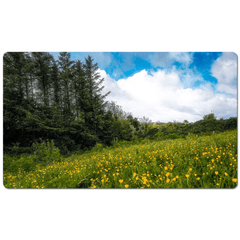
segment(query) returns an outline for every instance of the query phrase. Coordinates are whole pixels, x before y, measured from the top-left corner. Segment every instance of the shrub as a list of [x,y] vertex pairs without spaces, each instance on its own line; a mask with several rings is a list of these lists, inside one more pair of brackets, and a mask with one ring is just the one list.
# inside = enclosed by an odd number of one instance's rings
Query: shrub
[[103,145],[99,143],[97,143],[91,150],[90,152],[102,152],[104,149],[105,148],[104,145]]
[[13,162],[17,161],[19,159],[15,156],[11,156],[6,154],[3,156],[3,171],[6,171],[11,172],[10,170],[12,167]]
[[179,135],[174,133],[172,133],[168,134],[166,137],[165,135],[165,139],[177,139],[181,137]]
[[34,161],[32,156],[24,156],[24,155],[19,158],[21,159],[16,159],[15,157],[5,156],[4,157],[4,171],[10,172],[12,173],[16,173],[20,171],[24,171],[27,172],[35,170],[36,166],[36,164]]
[[20,143],[16,143],[12,145],[14,146],[11,148],[10,149],[9,153],[11,153],[13,155],[30,154],[32,153],[32,149],[29,147],[22,147],[18,146],[20,145]]
[[143,139],[141,142],[141,144],[149,143],[152,142],[148,139]]
[[40,143],[33,143],[32,147],[34,151],[34,161],[38,162],[39,163],[47,164],[51,163],[55,161],[61,161],[61,156],[60,151],[56,146],[55,148],[54,143],[52,139],[50,142],[46,142],[44,141]]

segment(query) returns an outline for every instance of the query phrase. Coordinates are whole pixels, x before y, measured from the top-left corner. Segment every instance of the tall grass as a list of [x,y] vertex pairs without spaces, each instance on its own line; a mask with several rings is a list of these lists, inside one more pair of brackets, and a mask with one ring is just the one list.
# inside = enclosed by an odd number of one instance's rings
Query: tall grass
[[73,155],[63,161],[55,161],[51,164],[46,166],[36,165],[35,169],[27,171],[20,168],[17,172],[4,171],[4,186],[7,188],[235,188],[237,185],[237,130],[216,134],[215,132],[210,136],[196,136],[190,135],[183,139],[168,140],[147,142],[135,145],[119,144],[114,148],[105,148],[99,145],[91,152],[80,155]]

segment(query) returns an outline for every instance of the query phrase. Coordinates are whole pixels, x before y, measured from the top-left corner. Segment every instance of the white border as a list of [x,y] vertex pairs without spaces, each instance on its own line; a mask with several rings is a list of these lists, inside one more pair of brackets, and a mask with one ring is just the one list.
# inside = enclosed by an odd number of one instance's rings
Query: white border
[[[2,55],[8,51],[110,51],[153,51],[187,51],[191,52],[202,51],[222,51],[240,53],[239,44],[239,9],[236,1],[184,1],[104,1],[38,1],[1,1],[0,15],[1,33],[1,77],[2,75]],[[86,239],[186,239],[237,239],[240,235],[238,226],[240,211],[239,203],[240,195],[240,188],[229,190],[99,190],[6,190],[1,183],[0,191],[1,195],[0,213],[0,236],[7,240],[11,239],[73,239],[77,238]],[[1,135],[1,153],[2,151],[2,133]],[[2,165],[0,175],[2,183]],[[1,98],[1,114],[2,112],[2,96]],[[1,119],[1,134],[2,132],[2,117]]]

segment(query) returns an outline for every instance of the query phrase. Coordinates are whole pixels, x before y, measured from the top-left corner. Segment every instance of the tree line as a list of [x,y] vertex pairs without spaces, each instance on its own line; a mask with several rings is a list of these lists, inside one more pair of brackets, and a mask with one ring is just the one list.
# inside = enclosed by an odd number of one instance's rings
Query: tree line
[[94,63],[94,59],[89,56],[85,59],[85,63],[79,61],[72,61],[70,53],[65,52],[61,52],[57,61],[49,52],[7,52],[3,58],[3,89],[4,93],[3,102],[4,128],[4,151],[11,150],[14,145],[22,148],[22,149],[31,147],[34,142],[38,142],[42,140],[54,140],[55,144],[64,152],[73,151],[77,149],[87,149],[93,147],[97,142],[107,145],[111,145],[116,138],[124,140],[130,140],[130,126],[127,121],[126,114],[120,107],[113,103],[108,103],[105,99],[110,92],[102,94],[104,79],[100,77],[98,70],[98,64]]
[[192,124],[185,123],[153,124],[146,118],[139,119],[135,118],[129,113],[124,112],[121,107],[114,102],[107,102],[105,99],[110,92],[102,94],[104,80],[100,75],[98,71],[98,64],[94,62],[93,58],[88,56],[83,63],[79,60],[75,61],[71,60],[71,54],[66,52],[61,52],[57,61],[49,52],[9,52],[4,54],[3,59],[3,128],[4,152],[10,152],[14,149],[19,149],[24,152],[31,151],[33,144],[37,142],[53,140],[56,145],[64,155],[69,152],[89,149],[93,147],[98,143],[108,146],[112,145],[118,141],[128,141],[146,138],[152,139],[173,134],[184,136],[190,132],[194,133],[214,131],[223,131],[229,129],[236,128],[237,124],[237,118],[232,118],[228,120],[218,120],[207,117],[200,122]]

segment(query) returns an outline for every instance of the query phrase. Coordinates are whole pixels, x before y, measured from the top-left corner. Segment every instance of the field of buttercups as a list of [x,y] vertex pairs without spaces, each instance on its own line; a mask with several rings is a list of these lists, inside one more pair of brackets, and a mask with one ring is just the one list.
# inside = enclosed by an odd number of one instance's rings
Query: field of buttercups
[[147,143],[113,148],[104,148],[97,151],[80,155],[73,155],[60,162],[56,162],[47,166],[39,166],[36,170],[28,172],[18,169],[18,173],[14,174],[9,172],[4,173],[4,177],[3,181],[6,188],[32,188],[36,189],[47,188],[90,188],[94,189],[103,188],[195,188],[235,188],[237,185],[237,130],[220,133],[214,133],[209,136],[197,136],[190,135],[183,139],[146,142]]

